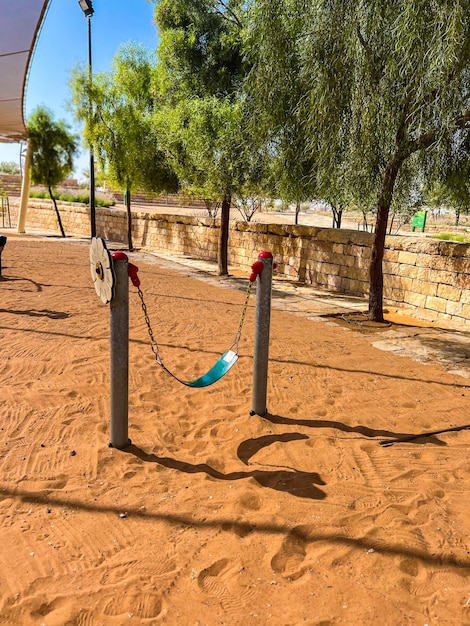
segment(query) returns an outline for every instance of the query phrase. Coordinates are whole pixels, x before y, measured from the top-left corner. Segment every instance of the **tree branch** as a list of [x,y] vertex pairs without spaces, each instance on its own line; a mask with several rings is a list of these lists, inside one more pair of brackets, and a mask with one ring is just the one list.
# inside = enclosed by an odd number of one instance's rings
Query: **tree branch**
[[462,113],[462,115],[455,119],[455,127],[459,129],[462,129],[469,128],[468,124],[470,121],[470,108]]
[[375,82],[378,83],[383,73],[383,64],[378,56],[374,52],[370,46],[364,38],[358,25],[356,28],[356,32],[359,42],[370,62],[372,66],[372,77]]
[[[219,0],[219,4],[225,9],[225,13],[219,9],[214,5],[215,12],[228,22],[235,24],[240,28],[243,26],[240,20],[234,11],[227,6],[226,2]],[[227,16],[227,12],[231,16],[232,20]]]

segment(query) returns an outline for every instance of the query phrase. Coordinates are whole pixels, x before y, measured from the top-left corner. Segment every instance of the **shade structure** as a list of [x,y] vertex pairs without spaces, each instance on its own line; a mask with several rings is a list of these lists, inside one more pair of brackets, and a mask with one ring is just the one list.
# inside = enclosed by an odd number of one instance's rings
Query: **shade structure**
[[0,142],[12,142],[27,138],[27,132],[24,119],[24,99],[28,73],[34,47],[50,0],[0,0]]

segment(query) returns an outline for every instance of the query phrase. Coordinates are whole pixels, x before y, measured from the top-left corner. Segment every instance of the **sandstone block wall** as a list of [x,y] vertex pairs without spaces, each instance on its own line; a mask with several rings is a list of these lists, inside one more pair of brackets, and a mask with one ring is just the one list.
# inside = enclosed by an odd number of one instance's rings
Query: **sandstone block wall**
[[[368,269],[373,235],[367,232],[302,226],[256,223],[231,222],[229,241],[229,264],[248,271],[261,250],[271,251],[278,266],[277,273],[292,279],[336,291],[366,296],[368,292]],[[387,238],[384,256],[384,297],[387,303],[413,307],[436,318],[450,319],[470,328],[470,245],[430,239],[418,236],[392,236]],[[217,261],[219,220],[207,218],[154,214],[133,211],[133,241],[135,246],[167,253],[179,253],[202,259]],[[96,207],[97,234],[109,241],[127,243],[126,212],[121,209]],[[89,212],[87,206],[71,203],[60,204],[60,211],[65,231],[69,236],[88,237],[90,233]],[[51,200],[30,200],[26,228],[60,234]],[[12,224],[17,225],[18,202],[14,199],[11,204]]]

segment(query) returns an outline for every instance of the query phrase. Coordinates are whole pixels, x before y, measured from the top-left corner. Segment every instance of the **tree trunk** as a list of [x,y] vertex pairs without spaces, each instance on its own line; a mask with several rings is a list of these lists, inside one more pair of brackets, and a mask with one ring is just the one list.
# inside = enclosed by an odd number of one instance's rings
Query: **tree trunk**
[[455,226],[458,227],[460,222],[460,218],[461,210],[460,208],[456,208],[455,211]]
[[231,195],[225,195],[222,202],[221,213],[221,220],[218,247],[218,263],[219,275],[228,275],[228,249],[229,227],[231,200]]
[[333,217],[333,223],[332,227],[335,228],[341,228],[342,215],[343,209],[341,208],[332,207]]
[[126,200],[127,220],[127,231],[128,247],[129,251],[133,251],[132,230],[132,226],[131,203],[131,193],[129,188],[126,188],[125,196]]
[[299,221],[300,206],[300,202],[298,201],[296,202],[295,215],[295,225],[298,225]]
[[370,321],[379,322],[384,322],[383,311],[383,269],[382,265],[388,218],[395,183],[401,163],[398,159],[394,158],[389,162],[383,177],[382,185],[378,200],[378,206],[376,224],[373,244],[371,250],[371,256],[369,272],[369,307],[368,316]]
[[362,211],[363,221],[363,230],[367,232],[368,232],[367,214],[365,211]]
[[61,233],[62,237],[66,238],[66,236],[62,223],[60,214],[58,209],[56,200],[53,194],[51,187],[49,185],[48,189],[50,197],[53,202],[58,223]]

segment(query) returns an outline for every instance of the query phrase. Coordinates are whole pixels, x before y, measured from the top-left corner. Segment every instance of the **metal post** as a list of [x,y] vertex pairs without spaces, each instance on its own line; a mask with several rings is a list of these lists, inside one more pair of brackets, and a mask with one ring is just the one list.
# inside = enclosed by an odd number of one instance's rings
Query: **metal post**
[[[90,143],[90,211],[91,233],[92,238],[96,236],[96,219],[95,196],[95,183],[94,160],[94,154],[93,147]],[[91,25],[91,14],[87,17],[88,25],[88,48],[89,70],[89,74],[90,88],[92,81],[92,48]],[[93,113],[91,99],[90,102],[90,124],[92,124]]]
[[108,446],[121,449],[127,447],[130,443],[128,436],[128,372],[129,350],[129,318],[128,257],[123,253],[113,253],[113,262],[115,273],[115,283],[114,296],[110,303],[110,419],[110,442]]
[[30,175],[31,153],[32,149],[30,140],[27,141],[25,158],[23,168],[23,175],[21,189],[21,195],[20,204],[17,227],[17,233],[25,233],[25,226],[28,206],[30,183]]
[[258,275],[257,281],[256,304],[255,332],[253,376],[252,401],[252,409],[249,415],[255,415],[264,416],[267,412],[267,384],[269,349],[270,319],[273,262],[273,258],[271,252],[260,252],[258,259],[263,265],[263,269]]

